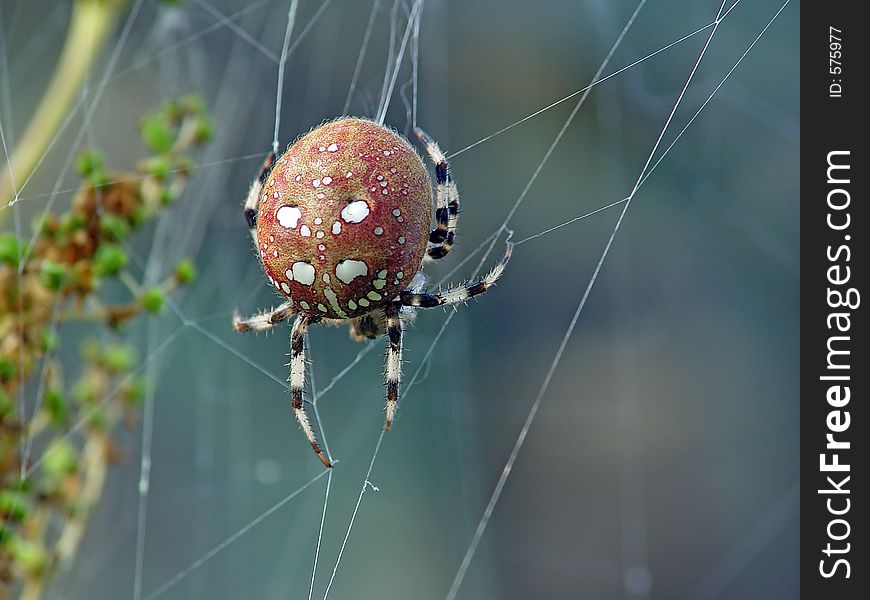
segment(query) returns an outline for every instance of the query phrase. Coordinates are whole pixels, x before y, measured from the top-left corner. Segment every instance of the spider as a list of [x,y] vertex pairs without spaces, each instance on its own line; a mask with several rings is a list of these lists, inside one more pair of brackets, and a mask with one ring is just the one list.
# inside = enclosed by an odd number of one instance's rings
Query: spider
[[302,403],[305,380],[304,337],[310,325],[349,322],[351,337],[358,341],[387,335],[385,429],[389,431],[396,413],[401,375],[404,324],[412,318],[414,309],[454,305],[487,291],[501,276],[511,255],[511,243],[499,263],[481,279],[438,292],[424,290],[423,264],[444,258],[453,248],[460,204],[457,188],[452,179],[448,162],[437,144],[420,129],[413,130],[435,166],[435,226],[431,230],[433,191],[427,167],[408,140],[389,128],[365,119],[345,117],[321,125],[298,139],[279,157],[271,151],[248,193],[243,210],[265,275],[284,301],[279,306],[246,319],[235,313],[232,324],[237,332],[266,331],[296,315],[290,338],[290,374],[291,402],[296,418],[316,454],[327,468],[333,466],[320,448]]

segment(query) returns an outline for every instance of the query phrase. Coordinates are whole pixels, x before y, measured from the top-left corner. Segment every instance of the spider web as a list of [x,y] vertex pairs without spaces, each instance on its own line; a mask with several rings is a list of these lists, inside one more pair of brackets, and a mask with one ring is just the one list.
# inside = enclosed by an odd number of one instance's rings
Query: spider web
[[[457,8],[429,0],[375,0],[359,15],[356,39],[334,44],[346,28],[339,3],[260,0],[236,10],[233,3],[199,0],[159,9],[135,0],[129,6],[110,49],[29,178],[15,182],[15,200],[7,206],[16,235],[27,237],[27,221],[48,213],[77,189],[69,174],[77,147],[123,147],[101,122],[135,93],[151,100],[202,90],[215,117],[217,138],[202,155],[184,199],[157,223],[150,238],[127,247],[144,281],[157,282],[183,255],[197,255],[204,277],[193,289],[169,300],[167,315],[147,318],[124,334],[145,352],[137,370],[154,382],[144,401],[140,436],[127,441],[136,461],[116,470],[92,524],[92,537],[75,573],[62,573],[53,588],[58,597],[85,597],[99,589],[108,597],[294,597],[404,597],[390,589],[405,556],[374,556],[402,531],[388,522],[439,518],[438,508],[391,510],[401,488],[420,484],[421,468],[447,481],[455,496],[444,493],[436,501],[461,512],[449,541],[435,544],[451,556],[432,556],[423,540],[397,546],[423,564],[439,563],[431,579],[416,579],[408,589],[431,591],[432,597],[513,597],[495,576],[495,541],[484,551],[508,485],[523,486],[516,469],[528,441],[541,434],[539,415],[559,374],[571,381],[561,365],[578,336],[613,251],[635,235],[623,232],[643,198],[647,182],[697,124],[788,7],[791,0],[757,3],[736,0],[677,10],[642,0],[613,9],[591,3],[583,8],[598,16],[602,42],[567,94],[530,105],[540,107],[493,117],[496,127],[476,127],[476,137],[450,153],[467,207],[452,268],[432,268],[435,285],[476,274],[493,262],[506,236],[517,246],[504,285],[466,311],[419,313],[417,327],[409,333],[398,430],[409,430],[400,442],[378,430],[376,370],[380,340],[353,348],[334,332],[318,330],[306,340],[311,362],[307,400],[326,454],[338,463],[335,470],[319,471],[281,398],[289,390],[275,352],[286,353],[286,338],[242,339],[226,332],[234,306],[252,310],[272,301],[249,252],[219,252],[210,235],[246,236],[239,203],[272,138],[274,148],[332,114],[363,113],[407,132],[419,123],[449,148],[433,123],[450,122],[442,86],[451,80],[445,44]],[[470,351],[471,322],[521,291],[535,267],[522,259],[543,237],[589,255],[567,268],[558,289],[571,309],[541,346],[527,373],[530,383],[512,404],[514,419],[496,420],[503,435],[484,433],[493,423],[459,405],[444,406],[442,395],[456,395],[458,404],[482,399],[455,388],[486,389],[467,362],[480,361],[478,345]],[[592,200],[547,210],[547,191],[577,196],[579,189],[552,189],[550,172],[570,165],[571,127],[599,90],[623,81],[642,87],[647,68],[662,87],[639,117],[633,131],[644,135],[604,163],[620,162],[621,192],[601,188]],[[15,100],[25,72],[52,52],[47,33],[64,29],[63,11],[57,8],[33,30],[28,51],[9,52],[20,45],[19,24],[29,18],[23,1],[0,7],[0,139],[6,157],[26,116]],[[622,464],[620,573],[608,576],[633,596],[646,596],[652,585],[651,562],[639,467]],[[463,160],[507,147],[526,123],[537,126],[516,159],[517,177],[490,166],[484,173],[510,180],[512,202],[482,211],[483,175],[463,167]],[[744,554],[758,553],[795,515],[796,499],[790,486],[737,545]],[[453,462],[456,472],[435,468],[420,451],[400,460],[433,414],[449,439],[434,454]],[[727,555],[688,591],[700,597],[714,596],[740,576],[746,564]],[[677,34],[649,46],[649,12],[680,16]],[[581,231],[593,216],[605,224],[580,247],[558,235]],[[26,398],[23,385],[18,409],[22,417],[39,408],[43,389]],[[484,460],[482,448],[464,438],[485,434],[498,449]],[[41,468],[42,456],[25,440],[21,455],[34,453],[23,476]],[[789,262],[789,251],[769,244],[761,250]],[[221,57],[222,70],[202,68],[211,52]],[[488,317],[495,324],[518,315],[505,311]],[[552,479],[583,478],[551,468]],[[542,120],[548,117],[558,126],[552,138]],[[130,121],[149,107],[143,103],[138,112],[120,111]],[[86,424],[86,416],[66,432],[71,437]],[[144,93],[140,74],[147,72],[152,88]],[[437,522],[416,530],[437,536]],[[126,524],[118,533],[108,528],[115,518]],[[172,469],[170,457],[191,457]],[[764,101],[755,97],[751,110],[765,109]],[[569,102],[574,106],[564,119],[557,115]],[[509,536],[510,522],[500,523],[501,536]],[[216,574],[227,587],[208,582]],[[450,140],[469,137],[454,130]],[[257,558],[237,563],[248,552]]]

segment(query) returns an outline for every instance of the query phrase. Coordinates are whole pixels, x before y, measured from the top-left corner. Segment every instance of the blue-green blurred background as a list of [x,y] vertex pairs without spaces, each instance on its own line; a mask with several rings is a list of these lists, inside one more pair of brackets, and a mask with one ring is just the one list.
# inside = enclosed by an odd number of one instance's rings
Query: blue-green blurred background
[[[798,596],[798,295],[799,3],[791,2],[639,191],[621,227],[461,586],[458,598],[786,598]],[[134,243],[143,267],[165,275],[180,256],[193,255],[202,276],[163,316],[140,321],[124,332],[144,356],[173,334],[178,336],[153,360],[153,453],[145,535],[143,592],[150,593],[322,470],[294,422],[285,389],[263,371],[286,378],[287,327],[270,336],[238,336],[229,325],[234,306],[249,313],[277,302],[262,280],[242,216],[241,202],[273,137],[276,71],[288,1],[185,0],[176,4],[145,1],[119,44],[127,12],[89,84],[92,95],[113,52],[118,58],[88,130],[88,142],[106,153],[115,167],[131,168],[145,152],[138,137],[138,118],[167,98],[197,91],[207,100],[217,136],[202,154],[185,196]],[[330,591],[330,598],[444,598],[619,214],[618,206],[519,245],[500,286],[455,315],[401,405],[400,418],[383,442],[365,494]],[[635,1],[591,0],[555,2],[426,0],[420,24],[418,122],[450,152],[458,150],[587,85],[635,8]],[[596,86],[508,224],[520,240],[628,195],[706,38],[708,29]],[[159,596],[168,599],[307,598],[327,483],[324,476]],[[288,60],[281,121],[282,143],[342,112],[372,7],[369,1],[334,0],[319,13],[320,1],[301,0],[293,40],[311,24]],[[464,201],[457,246],[448,259],[426,271],[437,282],[501,225],[575,104],[575,97],[456,157],[452,167]],[[317,401],[327,444],[339,464],[332,478],[313,597],[323,596],[383,423],[382,351],[379,344]],[[74,567],[57,578],[48,598],[131,598],[135,563],[141,430],[118,434],[128,460],[115,466]],[[71,5],[53,0],[1,0],[9,59],[2,113],[7,130],[22,131],[60,53]],[[664,139],[663,151],[781,6],[780,0],[743,0],[722,23]],[[717,0],[648,0],[604,73],[614,72],[713,21]],[[409,4],[384,0],[380,4],[349,113],[375,114],[393,32],[400,44]],[[80,112],[49,152],[19,204],[23,223],[45,209],[51,189],[74,189],[76,179],[56,180],[83,118]],[[323,389],[363,349],[341,329],[314,328],[309,340],[314,389]],[[406,339],[406,382],[416,372],[448,313],[422,311]],[[401,131],[408,128],[409,52],[385,121]],[[471,276],[477,255],[451,277]],[[215,21],[244,9],[230,27]]]

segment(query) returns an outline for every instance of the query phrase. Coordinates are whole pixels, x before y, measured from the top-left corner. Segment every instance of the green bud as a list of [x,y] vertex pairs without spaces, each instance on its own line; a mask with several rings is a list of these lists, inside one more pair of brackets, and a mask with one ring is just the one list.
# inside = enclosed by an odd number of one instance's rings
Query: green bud
[[61,218],[60,227],[61,232],[67,234],[83,229],[86,224],[86,220],[82,215],[75,213],[68,213]]
[[15,235],[11,233],[0,233],[0,263],[7,263],[14,267],[18,267],[23,254],[19,241]]
[[59,346],[59,338],[55,330],[46,330],[43,334],[40,344],[40,349],[45,353],[54,351]]
[[143,308],[147,311],[153,314],[159,314],[161,311],[164,303],[165,297],[163,290],[158,287],[154,287],[146,290],[143,294],[140,301]]
[[12,399],[4,390],[0,389],[0,422],[3,422],[8,416],[13,415],[16,411],[16,407]]
[[96,392],[90,384],[86,377],[75,382],[72,387],[71,392],[74,399],[81,405],[92,405],[98,400]]
[[168,187],[162,187],[160,194],[160,200],[161,204],[165,206],[171,204],[173,197],[171,189]]
[[130,220],[131,222],[132,228],[136,228],[140,226],[145,220],[147,216],[147,212],[143,205],[139,205],[134,208],[134,210]]
[[123,248],[115,244],[103,244],[98,249],[93,258],[93,266],[95,274],[99,276],[107,276],[116,275],[126,266],[127,260],[127,255]]
[[105,187],[112,183],[112,180],[108,173],[102,169],[97,169],[88,176],[88,181],[91,187],[96,188]]
[[205,110],[205,102],[201,95],[193,94],[187,94],[178,101],[183,110],[190,114],[202,114]]
[[0,524],[0,549],[7,549],[11,541],[15,539],[14,535],[10,529],[4,524]]
[[120,344],[113,344],[106,347],[103,356],[103,364],[109,370],[117,373],[129,371],[134,366],[135,358],[133,351],[130,347]]
[[185,174],[189,173],[193,168],[195,164],[193,160],[190,156],[186,155],[179,155],[176,159],[176,171],[180,173]]
[[62,391],[55,387],[51,386],[46,389],[44,396],[44,408],[53,423],[61,425],[67,422],[68,418],[68,408],[65,400]]
[[147,379],[141,375],[130,379],[123,391],[124,398],[131,404],[135,406],[140,404],[144,398],[147,388]]
[[77,468],[77,453],[71,444],[67,440],[59,439],[52,442],[44,454],[42,463],[45,474],[51,477],[58,478],[76,472]]
[[17,374],[15,365],[12,360],[6,357],[0,357],[0,382],[7,382],[12,380]]
[[2,490],[0,493],[0,515],[3,515],[7,521],[17,522],[22,520],[26,517],[28,510],[28,506],[24,496],[20,491],[14,490]]
[[213,127],[211,121],[206,117],[200,117],[197,121],[195,133],[195,141],[198,143],[205,143],[212,139],[213,135]]
[[89,426],[94,429],[104,430],[107,428],[108,418],[104,410],[99,408],[95,408],[90,410],[87,416]]
[[[170,99],[165,102],[162,108],[162,113],[167,120],[172,123],[178,123],[181,119],[183,115],[183,109],[180,103],[177,99]],[[167,0],[162,1],[167,2]]]
[[147,161],[147,171],[156,178],[161,181],[165,180],[168,176],[171,170],[171,166],[168,159],[165,155],[159,155],[153,157]]
[[48,554],[45,549],[36,543],[19,538],[10,539],[11,553],[20,568],[32,577],[39,577],[43,575],[48,565]]
[[63,286],[67,277],[67,270],[65,265],[49,259],[43,259],[40,268],[40,278],[43,285],[47,288],[54,291],[60,290]]
[[148,115],[143,120],[141,128],[141,134],[143,141],[149,149],[157,153],[164,153],[170,150],[174,141],[174,135],[171,126],[162,115]]
[[194,280],[197,276],[197,271],[195,266],[190,259],[184,258],[177,264],[175,272],[175,277],[178,283],[185,284]]
[[7,489],[13,489],[25,494],[29,494],[33,489],[33,480],[25,478],[23,479],[19,476],[14,476],[7,485]]
[[77,158],[75,165],[76,171],[83,177],[88,177],[103,167],[103,157],[99,152],[93,151],[83,151]]
[[43,214],[33,220],[32,227],[36,232],[37,230],[39,236],[50,240],[53,239],[59,226],[59,221],[55,215]]
[[111,213],[104,213],[100,218],[100,229],[107,237],[115,241],[120,241],[126,239],[130,232],[130,226],[127,220],[119,215]]

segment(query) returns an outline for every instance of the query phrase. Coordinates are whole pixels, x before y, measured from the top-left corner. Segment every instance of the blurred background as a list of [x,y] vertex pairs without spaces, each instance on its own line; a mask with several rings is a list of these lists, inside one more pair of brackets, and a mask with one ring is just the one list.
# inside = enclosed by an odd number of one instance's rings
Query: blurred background
[[[213,118],[215,137],[200,154],[185,195],[131,244],[141,270],[167,271],[183,256],[193,257],[201,276],[159,316],[138,319],[119,334],[137,347],[153,386],[144,409],[152,415],[149,492],[139,492],[142,426],[116,434],[124,458],[113,466],[75,564],[56,578],[46,598],[128,598],[133,595],[139,533],[142,595],[168,599],[307,598],[316,561],[313,596],[336,598],[444,598],[620,213],[621,204],[520,244],[499,287],[457,312],[432,347],[449,313],[422,310],[406,338],[405,390],[395,428],[383,439],[337,569],[336,563],[383,425],[383,342],[368,346],[349,341],[346,328],[313,328],[309,338],[312,386],[325,442],[338,466],[257,522],[253,521],[318,476],[322,468],[293,420],[285,386],[289,328],[268,336],[236,335],[229,324],[235,306],[248,314],[278,302],[263,280],[243,219],[241,202],[272,141],[277,69],[289,4],[285,0],[129,2],[88,81],[90,99],[111,67],[91,120],[78,111],[47,153],[16,207],[22,223],[68,201],[76,178],[58,179],[79,130],[118,167],[132,167],[143,154],[138,120],[165,99],[193,92],[202,95]],[[557,368],[463,580],[457,598],[785,598],[798,596],[799,2],[790,2],[637,193]],[[634,1],[591,0],[555,2],[425,0],[419,25],[417,121],[449,152],[456,152],[588,85],[637,5]],[[522,240],[628,196],[709,33],[709,28],[595,86],[507,224]],[[385,74],[406,29],[410,1],[301,0],[288,58],[280,121],[282,145],[343,111],[368,30],[368,41],[347,113],[374,116]],[[426,268],[430,280],[470,278],[483,253],[451,271],[502,225],[580,97],[576,96],[456,156],[451,163],[464,202],[456,248],[446,261]],[[0,104],[5,132],[23,131],[60,55],[72,3],[49,0],[1,0],[6,54]],[[722,22],[660,148],[660,156],[783,4],[779,0],[740,2]],[[712,22],[720,3],[713,0],[648,1],[603,73],[625,67]],[[407,48],[385,123],[409,132],[413,47]],[[60,352],[70,372],[76,371],[75,343]],[[486,264],[493,264],[503,247],[499,239]]]

